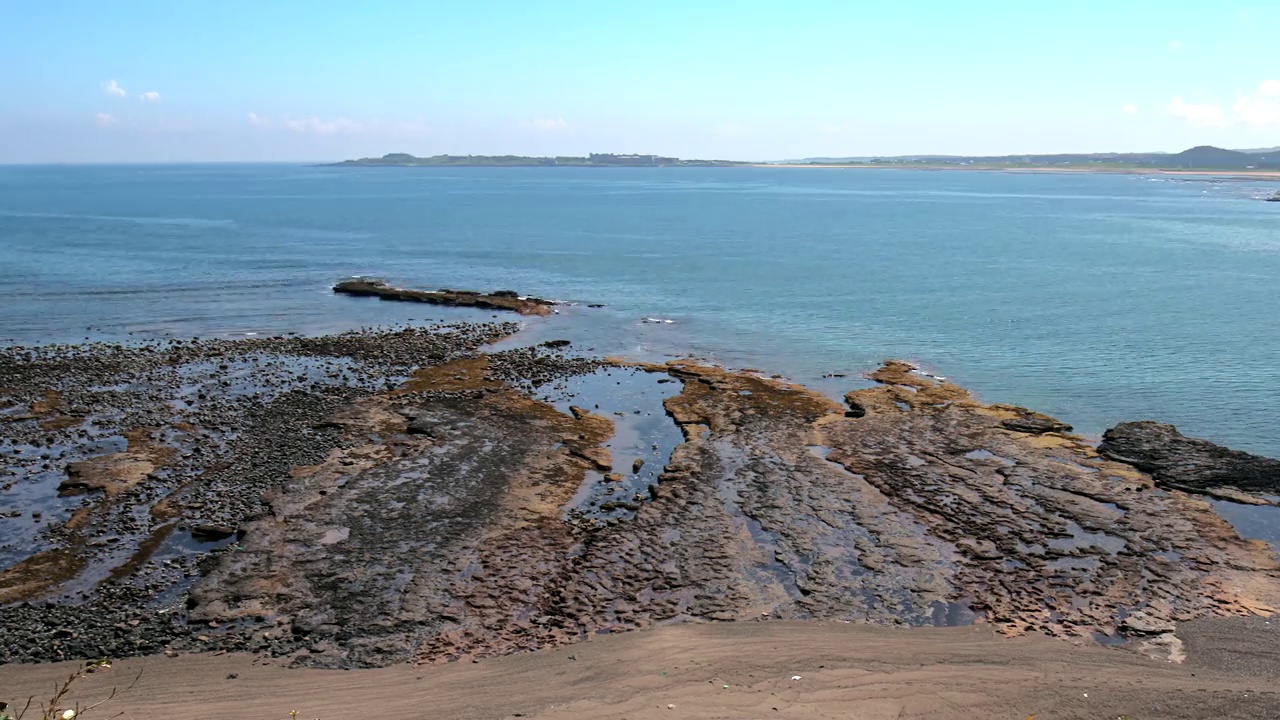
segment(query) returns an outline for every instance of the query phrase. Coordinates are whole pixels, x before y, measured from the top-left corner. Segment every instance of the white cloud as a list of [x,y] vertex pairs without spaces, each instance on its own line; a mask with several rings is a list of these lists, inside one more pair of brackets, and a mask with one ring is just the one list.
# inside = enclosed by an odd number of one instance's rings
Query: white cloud
[[1280,80],[1267,80],[1260,83],[1258,90],[1251,94],[1240,97],[1234,106],[1235,113],[1238,118],[1249,125],[1260,126],[1280,125]]
[[333,120],[323,120],[316,117],[301,119],[295,119],[289,118],[284,121],[284,125],[288,130],[303,134],[311,134],[323,136],[329,136],[341,134],[353,134],[361,132],[365,127],[362,123],[345,118],[337,118]]
[[567,122],[561,117],[555,118],[537,118],[532,121],[533,126],[538,130],[552,132],[565,130],[568,126]]
[[1176,97],[1167,107],[1167,111],[1171,114],[1184,119],[1191,124],[1198,127],[1223,127],[1228,124],[1222,108],[1217,105],[1209,103],[1203,104],[1186,103],[1181,97]]
[[1133,104],[1127,104],[1123,106],[1123,112],[1127,114],[1136,114],[1138,111],[1137,107]]
[[116,80],[112,79],[101,83],[101,87],[104,93],[109,96],[120,97],[125,97],[127,94],[125,90],[120,86]]
[[431,134],[431,127],[421,120],[408,120],[386,121],[378,119],[354,119],[343,117],[328,119],[315,116],[298,118],[286,116],[280,119],[275,119],[252,112],[248,112],[245,117],[250,126],[264,130],[281,130],[301,135],[307,135],[319,137],[356,136],[395,139],[408,139],[425,137]]
[[160,101],[160,94],[155,91],[150,91],[142,93],[139,97],[144,102],[154,103]]
[[1184,41],[1180,39],[1172,39],[1168,41],[1167,46],[1169,50],[1177,52],[1185,49],[1186,45]]
[[102,127],[106,127],[114,125],[118,123],[118,120],[112,115],[108,113],[100,112],[95,115],[95,123]]

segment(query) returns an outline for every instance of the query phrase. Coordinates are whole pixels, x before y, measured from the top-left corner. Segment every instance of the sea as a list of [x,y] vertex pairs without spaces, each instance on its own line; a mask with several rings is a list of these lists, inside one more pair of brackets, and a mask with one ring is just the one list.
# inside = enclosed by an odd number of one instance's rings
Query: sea
[[1280,184],[1258,179],[1067,173],[788,168],[346,168],[275,164],[0,167],[0,343],[25,345],[100,340],[322,333],[396,324],[491,318],[489,313],[335,296],[331,285],[350,276],[374,276],[411,288],[507,289],[568,302],[547,320],[526,320],[530,338],[570,338],[581,351],[649,359],[689,356],[774,373],[836,393],[861,385],[860,375],[887,358],[905,358],[969,388],[986,401],[1018,404],[1055,415],[1093,436],[1120,421],[1150,419],[1177,424],[1183,432],[1257,453],[1280,457],[1280,204],[1263,202]]

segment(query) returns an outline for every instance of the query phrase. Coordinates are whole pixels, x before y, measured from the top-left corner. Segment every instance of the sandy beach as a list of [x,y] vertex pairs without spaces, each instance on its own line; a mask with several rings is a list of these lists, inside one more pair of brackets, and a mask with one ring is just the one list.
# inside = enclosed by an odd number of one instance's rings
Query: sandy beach
[[[379,717],[389,720],[532,718],[567,720],[640,720],[648,718],[763,718],[881,720],[908,718],[939,720],[1054,718],[1263,718],[1280,714],[1280,694],[1274,691],[1280,659],[1272,626],[1212,623],[1185,631],[1191,646],[1208,660],[1184,666],[1152,661],[1122,651],[1064,646],[1047,638],[999,638],[985,628],[901,629],[821,622],[684,624],[592,640],[575,646],[472,663],[427,667],[405,665],[357,671],[290,670],[243,655],[160,656],[119,662],[109,673],[92,676],[78,686],[77,698],[91,703],[143,672],[136,689],[101,707],[99,717],[119,714],[137,720],[196,720],[213,717],[252,720],[282,720],[297,709],[299,718]],[[13,697],[42,692],[73,669],[70,664],[0,667],[0,688]],[[1245,667],[1223,663],[1221,656],[1249,632],[1256,636]]]

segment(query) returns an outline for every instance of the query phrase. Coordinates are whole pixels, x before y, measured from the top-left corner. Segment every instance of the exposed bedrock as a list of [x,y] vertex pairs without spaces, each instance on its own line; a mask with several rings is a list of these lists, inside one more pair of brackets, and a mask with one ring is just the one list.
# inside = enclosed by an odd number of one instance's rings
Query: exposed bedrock
[[990,623],[1008,635],[1036,631],[1071,639],[1132,639],[1153,654],[1179,658],[1175,623],[1203,616],[1269,613],[1280,603],[1280,566],[1268,545],[1244,540],[1200,498],[1158,488],[1150,476],[1099,455],[1080,438],[1052,429],[1057,421],[1016,407],[980,404],[960,387],[916,373],[906,363],[889,363],[871,376],[882,385],[848,395],[862,416],[807,388],[749,374],[683,363],[644,367],[682,380],[683,390],[664,403],[685,437],[632,518],[592,522],[567,511],[580,484],[620,459],[601,456],[612,423],[577,406],[565,414],[505,387],[475,359],[428,370],[395,395],[358,402],[345,421],[351,445],[316,467],[303,468],[271,498],[272,515],[249,525],[240,552],[229,554],[193,591],[192,619],[243,628],[226,647],[269,644],[308,665],[365,665],[406,658],[443,661],[539,648],[669,621],[816,618],[903,624]]
[[514,291],[500,290],[487,293],[463,290],[445,289],[426,291],[394,287],[381,280],[368,278],[358,278],[337,283],[332,289],[336,293],[359,297],[375,297],[382,300],[425,303],[448,306],[471,307],[510,311],[526,315],[548,315],[556,302],[538,298],[521,296]]
[[924,536],[957,553],[956,571],[950,578],[955,596],[1008,633],[1038,630],[1057,636],[1113,635],[1118,630],[1132,636],[1146,636],[1175,622],[1205,615],[1271,613],[1280,599],[1277,561],[1268,545],[1243,539],[1200,498],[1158,488],[1150,476],[1098,455],[1086,442],[1063,432],[1015,432],[1008,421],[1027,417],[1026,409],[977,403],[962,388],[915,373],[908,364],[891,362],[871,376],[883,385],[850,393],[850,399],[868,410],[863,418],[841,418],[819,423],[824,442],[833,448],[829,458],[862,477],[885,496],[892,507],[913,517],[925,530]]
[[[1102,455],[1058,420],[1023,408],[979,403],[964,389],[892,360],[870,375],[879,385],[847,394],[846,403],[780,380],[686,362],[632,366],[682,383],[663,407],[683,438],[657,476],[606,502],[614,515],[583,511],[584,488],[617,487],[646,466],[631,450],[614,454],[604,443],[628,430],[585,396],[562,411],[527,388],[599,369],[597,361],[545,356],[534,348],[478,355],[478,341],[455,350],[427,345],[412,379],[390,384],[382,374],[366,390],[239,423],[212,465],[195,452],[196,425],[163,435],[144,422],[64,472],[48,471],[48,493],[63,503],[111,504],[152,521],[136,534],[139,552],[83,552],[108,531],[74,519],[77,542],[51,546],[0,573],[12,600],[53,597],[63,575],[100,600],[46,607],[42,604],[0,607],[0,617],[26,638],[11,659],[41,659],[128,648],[153,617],[163,620],[136,650],[245,650],[289,657],[294,664],[344,667],[481,657],[546,647],[665,622],[812,618],[915,625],[984,622],[1007,634],[1039,632],[1075,640],[1130,640],[1154,654],[1179,658],[1176,623],[1200,617],[1273,613],[1280,604],[1280,563],[1268,544],[1244,540],[1202,500],[1161,475],[1234,462],[1230,485],[1251,490],[1271,462],[1135,423],[1109,432]],[[149,568],[157,548],[185,537],[220,544],[216,552],[178,556],[174,580],[135,582],[132,596],[108,595],[108,591]],[[53,656],[43,654],[42,639],[64,624],[76,608],[76,632]],[[113,597],[127,597],[128,612],[98,627],[86,619]],[[23,396],[33,435],[40,412],[63,412],[34,390]]]
[[1183,436],[1175,426],[1148,421],[1122,423],[1106,431],[1098,450],[1102,455],[1131,465],[1150,474],[1158,485],[1240,500],[1239,493],[1261,493],[1280,495],[1280,461],[1226,448],[1204,440]]

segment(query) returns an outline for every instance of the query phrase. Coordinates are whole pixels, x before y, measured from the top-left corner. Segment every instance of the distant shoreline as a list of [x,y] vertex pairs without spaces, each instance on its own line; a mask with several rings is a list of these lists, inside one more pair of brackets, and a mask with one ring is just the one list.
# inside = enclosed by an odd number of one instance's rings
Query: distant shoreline
[[775,168],[864,169],[914,171],[972,171],[1039,174],[1043,173],[1151,175],[1190,176],[1249,179],[1280,180],[1280,170],[1232,170],[1140,168],[1028,167],[929,165],[855,164],[781,163],[777,164],[761,163],[751,167]]

